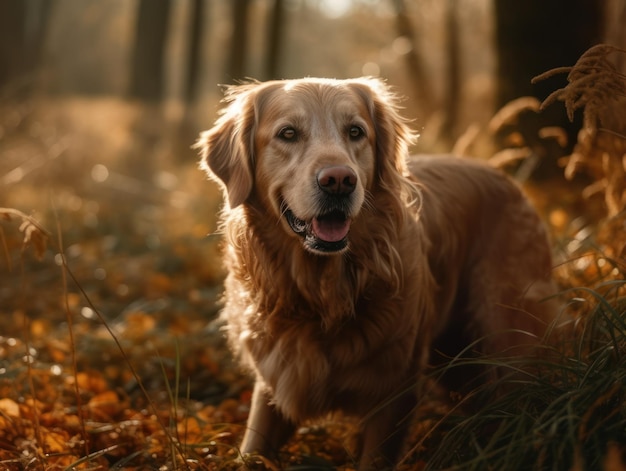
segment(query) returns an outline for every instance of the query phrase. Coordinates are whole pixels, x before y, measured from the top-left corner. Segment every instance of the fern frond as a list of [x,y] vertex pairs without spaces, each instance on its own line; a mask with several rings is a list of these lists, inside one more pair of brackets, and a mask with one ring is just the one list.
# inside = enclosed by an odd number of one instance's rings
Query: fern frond
[[531,81],[532,84],[535,84],[541,81],[556,75],[564,73],[568,73],[572,70],[572,66],[568,66],[564,67],[559,67],[551,69],[539,75],[532,78]]
[[584,107],[589,119],[596,121],[601,113],[603,104],[618,97],[626,95],[626,79],[609,59],[609,54],[616,52],[626,53],[625,50],[606,44],[599,44],[586,51],[579,59],[573,67],[559,67],[543,73],[533,78],[532,82],[536,83],[559,73],[568,73],[567,77],[568,85],[550,94],[542,103],[541,108],[545,108],[557,100],[564,101],[569,120],[573,120],[575,111]]
[[571,155],[566,158],[565,173],[566,178],[571,179],[578,170],[584,169],[595,181],[583,191],[583,197],[589,197],[598,193],[603,193],[608,216],[615,217],[626,207],[626,123],[624,119],[624,109],[626,94],[626,75],[620,72],[610,59],[610,54],[617,53],[626,54],[625,50],[606,44],[599,44],[586,51],[579,59],[573,67],[560,67],[546,72],[534,78],[533,83],[560,73],[567,73],[568,85],[553,92],[541,104],[542,110],[557,100],[563,101],[570,121],[573,121],[574,114],[579,108],[583,110],[583,125],[578,134],[578,139]]
[[503,126],[515,123],[522,112],[530,110],[538,113],[540,110],[540,102],[535,97],[529,96],[525,96],[516,99],[508,103],[497,112],[491,119],[488,125],[488,130],[492,133],[498,132]]

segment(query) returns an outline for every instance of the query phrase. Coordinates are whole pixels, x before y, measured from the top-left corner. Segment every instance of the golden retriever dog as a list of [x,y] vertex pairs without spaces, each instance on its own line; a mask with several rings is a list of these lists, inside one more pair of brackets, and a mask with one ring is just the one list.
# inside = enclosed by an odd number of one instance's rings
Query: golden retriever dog
[[539,301],[552,293],[550,251],[544,226],[519,189],[503,173],[475,161],[447,156],[409,157],[408,148],[415,136],[400,115],[396,97],[381,80],[369,78],[343,80],[310,78],[239,85],[228,89],[225,108],[213,128],[203,133],[197,145],[201,148],[202,166],[223,188],[226,202],[221,219],[226,240],[225,318],[230,345],[256,377],[251,409],[240,452],[274,455],[301,422],[339,410],[360,417],[359,469],[392,468],[398,459],[407,420],[416,402],[416,383],[432,362],[434,352],[458,352],[474,340],[480,352],[511,352],[516,345],[523,354],[544,332],[554,313]]

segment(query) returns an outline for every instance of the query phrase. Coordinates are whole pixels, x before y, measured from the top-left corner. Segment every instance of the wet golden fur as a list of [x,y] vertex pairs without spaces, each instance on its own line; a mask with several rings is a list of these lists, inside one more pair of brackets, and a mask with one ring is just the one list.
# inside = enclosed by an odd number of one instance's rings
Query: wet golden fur
[[[485,337],[479,348],[498,353],[516,345],[534,342],[553,315],[539,300],[551,293],[551,261],[544,228],[516,186],[499,172],[481,164],[452,157],[407,158],[413,135],[399,113],[394,96],[381,81],[370,79],[337,80],[305,79],[248,84],[230,88],[222,117],[199,140],[204,168],[224,189],[223,229],[227,241],[225,259],[229,273],[225,283],[225,311],[230,345],[256,376],[253,404],[241,452],[275,453],[300,422],[338,409],[363,418],[359,469],[372,469],[395,462],[403,433],[402,421],[414,405],[414,384],[427,366],[434,345],[442,351],[459,352],[465,345],[458,345],[458,331],[466,341]],[[353,169],[357,183],[346,204],[350,225],[346,247],[326,255],[306,246],[302,235],[293,231],[285,217],[287,207],[302,221],[312,221],[320,210],[321,193],[315,178],[320,169],[333,166]],[[285,128],[295,130],[296,138],[284,133]],[[522,329],[530,334],[524,336],[509,329]]]

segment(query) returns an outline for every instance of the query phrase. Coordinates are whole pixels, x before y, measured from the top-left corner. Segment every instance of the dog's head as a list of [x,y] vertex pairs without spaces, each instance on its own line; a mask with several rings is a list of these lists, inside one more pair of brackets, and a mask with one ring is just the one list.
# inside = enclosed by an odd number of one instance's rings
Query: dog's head
[[367,200],[380,189],[392,190],[398,177],[405,175],[407,147],[412,136],[398,112],[394,97],[385,84],[377,79],[365,78],[349,80],[314,79],[305,79],[246,84],[229,88],[226,97],[227,106],[213,128],[203,133],[198,143],[202,151],[202,165],[213,179],[221,183],[230,209],[245,204],[259,204],[273,217],[279,220],[286,232],[301,239],[306,249],[319,254],[342,253],[348,246],[351,224],[359,215]]

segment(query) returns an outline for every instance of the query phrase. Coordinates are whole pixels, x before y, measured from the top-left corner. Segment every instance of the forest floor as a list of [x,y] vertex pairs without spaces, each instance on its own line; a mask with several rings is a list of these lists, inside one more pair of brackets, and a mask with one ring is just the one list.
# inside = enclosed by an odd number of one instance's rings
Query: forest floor
[[[103,469],[234,469],[239,466],[237,449],[250,405],[250,380],[232,362],[216,318],[224,273],[219,258],[219,236],[214,234],[221,195],[198,169],[190,143],[176,147],[159,137],[160,128],[137,109],[123,102],[70,99],[60,104],[15,107],[0,126],[0,207],[14,208],[32,216],[50,234],[46,247],[22,243],[29,224],[16,214],[0,217],[0,468],[10,470]],[[528,189],[552,228],[556,252],[569,257],[556,271],[563,289],[592,286],[622,276],[602,253],[601,241],[623,236],[619,225],[606,226],[600,239],[577,186],[556,177]],[[305,424],[283,450],[281,465],[259,458],[248,464],[251,469],[354,469],[355,423],[348,418],[330,417],[319,423]],[[426,470],[431,449],[444,432],[437,425],[453,407],[445,396],[435,394],[422,405],[424,418],[413,427],[411,446],[401,469]],[[611,435],[601,461],[621,470],[622,441]],[[567,466],[549,469],[579,469],[573,451]]]

